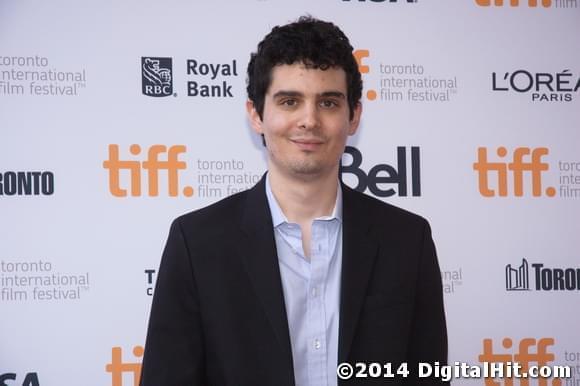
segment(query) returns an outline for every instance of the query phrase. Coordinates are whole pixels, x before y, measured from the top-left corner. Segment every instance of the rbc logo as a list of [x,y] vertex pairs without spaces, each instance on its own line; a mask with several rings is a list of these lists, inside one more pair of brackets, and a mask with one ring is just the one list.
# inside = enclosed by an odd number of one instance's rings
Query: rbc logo
[[173,95],[173,85],[172,76],[173,72],[172,67],[172,58],[152,57],[141,57],[142,79],[142,93],[145,95],[155,97],[163,97]]

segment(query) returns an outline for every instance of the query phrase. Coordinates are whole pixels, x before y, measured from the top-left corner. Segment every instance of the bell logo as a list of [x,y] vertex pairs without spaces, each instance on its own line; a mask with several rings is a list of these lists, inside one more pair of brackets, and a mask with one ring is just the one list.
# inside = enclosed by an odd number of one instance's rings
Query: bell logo
[[[487,148],[482,147],[478,149],[478,159],[473,165],[473,169],[477,172],[480,194],[485,197],[493,197],[497,195],[504,197],[508,197],[508,175],[511,174],[513,183],[513,196],[520,197],[524,195],[524,176],[525,172],[529,172],[531,179],[531,190],[532,196],[537,197],[542,196],[542,174],[549,169],[549,164],[542,162],[542,157],[549,154],[548,148],[543,147],[532,149],[525,147],[516,148],[513,152],[512,162],[488,162],[488,157]],[[497,175],[497,188],[493,190],[490,186],[490,173],[493,172]],[[504,147],[498,147],[496,154],[501,158],[508,156],[508,150]],[[549,197],[555,196],[556,190],[552,187],[547,187],[544,193]],[[532,158],[528,161],[523,161],[527,158]]]
[[[138,386],[140,381],[141,367],[142,365],[140,361],[134,362],[123,362],[122,355],[122,351],[121,347],[112,347],[112,354],[111,363],[107,364],[105,368],[106,372],[111,373],[112,381],[111,386],[130,386],[123,384],[123,377],[124,373],[133,373],[133,386]],[[133,349],[133,355],[137,358],[141,358],[144,353],[144,348],[141,346],[135,346]]]
[[[340,173],[342,178],[346,174],[351,174],[356,177],[357,183],[354,189],[360,192],[364,192],[368,188],[372,194],[378,197],[388,197],[398,194],[398,196],[404,197],[408,195],[408,174],[411,174],[411,192],[412,196],[421,196],[420,169],[420,147],[410,147],[411,163],[409,173],[407,166],[407,148],[403,147],[397,147],[397,168],[387,164],[379,164],[372,167],[367,173],[360,168],[363,159],[362,154],[357,148],[350,146],[346,146],[345,150],[345,154],[349,154],[352,158],[352,162],[346,166],[342,161],[340,167]],[[398,191],[391,187],[387,189],[383,188],[385,184],[392,184],[398,187]]]
[[[121,171],[129,171],[129,188],[131,196],[138,197],[142,195],[141,191],[142,185],[142,169],[147,170],[148,186],[148,196],[153,197],[159,196],[159,174],[160,170],[167,170],[168,193],[170,197],[177,197],[179,192],[179,171],[187,168],[187,163],[178,159],[180,154],[185,153],[186,147],[182,145],[178,145],[167,147],[163,145],[154,145],[149,148],[147,152],[147,159],[142,162],[138,160],[121,160],[119,156],[119,146],[112,143],[109,147],[109,155],[107,160],[103,162],[103,167],[109,171],[109,189],[111,194],[116,197],[127,197],[127,189],[121,188]],[[135,156],[140,155],[142,151],[141,146],[134,144],[129,147],[130,153]],[[184,196],[189,197],[193,196],[194,190],[191,186],[185,186],[182,192]],[[159,156],[166,153],[166,160],[160,160]]]
[[[493,0],[475,0],[476,4],[480,6],[487,7],[491,6]],[[538,0],[528,0],[522,2],[527,4],[528,7],[538,7]],[[546,8],[552,6],[552,0],[541,0],[540,2],[542,6]],[[512,7],[516,7],[520,6],[520,0],[509,0],[509,5]],[[504,6],[504,0],[494,0],[493,3],[494,5],[499,7]],[[508,1],[506,0],[506,4]]]
[[[527,373],[531,364],[539,366],[546,366],[555,360],[555,355],[547,349],[554,344],[554,338],[542,338],[537,340],[533,338],[523,338],[518,345],[518,350],[515,354],[507,353],[498,354],[493,351],[493,339],[483,339],[483,351],[478,358],[481,363],[503,363],[507,365],[514,362],[520,364],[522,372]],[[497,378],[486,377],[484,382],[486,386],[515,386],[514,379],[509,376],[501,379],[506,383],[497,382]],[[511,338],[503,338],[502,345],[504,349],[512,349],[514,343]],[[553,366],[556,374],[566,374],[565,366]],[[540,376],[537,380],[539,386],[548,386],[548,379]],[[530,385],[530,379],[523,377],[519,379],[521,386],[526,386]],[[557,386],[562,385],[562,379],[554,378],[550,384]]]

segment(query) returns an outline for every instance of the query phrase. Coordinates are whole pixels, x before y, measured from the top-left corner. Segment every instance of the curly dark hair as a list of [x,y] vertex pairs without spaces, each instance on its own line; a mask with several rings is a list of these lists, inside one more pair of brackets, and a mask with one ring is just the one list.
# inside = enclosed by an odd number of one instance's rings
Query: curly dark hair
[[362,92],[362,82],[357,63],[353,55],[353,48],[345,34],[333,23],[322,21],[309,16],[302,16],[295,22],[286,25],[274,27],[271,31],[258,45],[257,51],[251,55],[247,70],[247,89],[248,97],[252,102],[261,119],[263,115],[265,95],[270,85],[272,69],[275,65],[301,63],[310,68],[325,70],[331,67],[339,67],[345,71],[347,82],[347,98],[351,120],[353,116],[355,106],[359,103]]

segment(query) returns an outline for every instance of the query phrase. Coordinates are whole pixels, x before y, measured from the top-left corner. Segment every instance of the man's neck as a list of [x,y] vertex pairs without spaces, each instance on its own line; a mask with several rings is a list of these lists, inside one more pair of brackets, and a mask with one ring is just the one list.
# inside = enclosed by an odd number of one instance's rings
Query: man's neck
[[335,206],[338,184],[338,170],[334,173],[330,173],[312,178],[298,178],[291,176],[287,176],[271,168],[269,172],[269,178],[272,191],[282,211],[289,221],[298,224],[310,224],[315,218],[331,215]]

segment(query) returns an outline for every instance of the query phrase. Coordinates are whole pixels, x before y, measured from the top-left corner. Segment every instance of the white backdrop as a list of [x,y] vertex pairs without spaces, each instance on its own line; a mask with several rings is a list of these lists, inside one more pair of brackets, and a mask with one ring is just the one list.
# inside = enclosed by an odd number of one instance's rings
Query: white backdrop
[[[426,216],[431,222],[444,280],[451,360],[478,364],[496,354],[523,355],[528,344],[529,361],[572,365],[574,378],[561,384],[580,385],[580,262],[578,251],[580,204],[580,9],[576,1],[552,0],[531,8],[525,0],[515,6],[475,1],[304,1],[254,0],[211,2],[181,1],[0,1],[0,385],[135,386],[155,277],[170,221],[178,215],[203,206],[253,184],[266,168],[261,140],[252,133],[245,119],[245,72],[250,53],[270,29],[307,13],[339,24],[358,51],[365,88],[363,126],[349,144],[362,158],[360,168],[381,199]],[[407,183],[384,183],[387,166],[373,176],[372,167],[387,164],[400,173],[406,165]],[[221,96],[193,96],[193,83],[218,86]],[[159,98],[142,94],[144,85],[157,85],[170,94]],[[527,282],[516,274],[523,263],[528,264]],[[353,173],[342,174],[351,187],[359,182]],[[454,384],[484,384],[484,380],[457,380]],[[219,74],[201,74],[220,64]],[[343,156],[344,167],[354,162],[351,155]],[[187,60],[198,63],[192,72]]]

